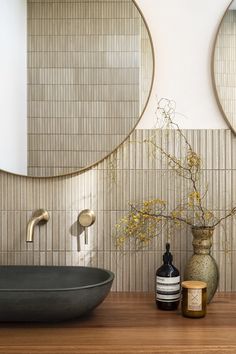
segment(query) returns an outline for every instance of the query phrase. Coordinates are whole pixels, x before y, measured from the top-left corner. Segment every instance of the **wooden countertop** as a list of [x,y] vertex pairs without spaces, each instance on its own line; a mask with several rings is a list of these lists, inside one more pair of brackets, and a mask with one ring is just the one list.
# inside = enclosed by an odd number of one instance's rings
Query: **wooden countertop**
[[93,313],[84,318],[68,322],[53,324],[24,324],[4,323],[0,324],[0,354],[73,354],[77,353],[90,354],[108,354],[115,353],[122,354],[135,353],[152,354],[156,353],[161,354],[182,354],[229,353],[236,354],[236,293],[218,294],[208,308],[208,313],[206,317],[201,319],[191,319],[182,317],[180,311],[174,312],[164,312],[156,309],[153,294],[137,293],[112,293]]

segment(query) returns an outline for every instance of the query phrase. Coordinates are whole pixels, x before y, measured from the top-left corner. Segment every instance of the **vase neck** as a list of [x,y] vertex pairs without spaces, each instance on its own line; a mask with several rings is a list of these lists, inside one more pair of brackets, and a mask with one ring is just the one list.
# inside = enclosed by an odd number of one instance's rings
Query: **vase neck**
[[213,228],[192,228],[193,240],[192,244],[194,249],[194,254],[200,254],[205,255],[210,254],[211,249],[212,245],[212,238],[214,230]]

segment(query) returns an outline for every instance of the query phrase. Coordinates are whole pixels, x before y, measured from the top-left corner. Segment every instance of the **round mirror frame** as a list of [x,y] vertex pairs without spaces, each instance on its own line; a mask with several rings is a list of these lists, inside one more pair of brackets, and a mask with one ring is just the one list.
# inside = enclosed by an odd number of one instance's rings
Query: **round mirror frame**
[[145,111],[149,101],[151,94],[153,86],[155,71],[155,61],[154,48],[152,39],[148,24],[139,6],[137,5],[136,0],[131,0],[138,11],[144,23],[149,37],[151,49],[152,59],[153,64],[152,69],[152,75],[150,87],[146,101],[142,111],[139,117],[138,118],[136,123],[132,129],[122,142],[110,152],[102,158],[91,164],[87,166],[76,171],[59,175],[49,176],[30,176],[19,174],[5,170],[0,168],[1,172],[16,176],[29,178],[34,179],[49,179],[63,177],[67,177],[81,174],[81,173],[86,171],[94,167],[106,159],[121,147],[121,146],[130,136],[133,133],[141,119]]
[[216,84],[215,75],[214,65],[215,61],[215,54],[217,41],[220,30],[225,17],[227,12],[234,1],[235,0],[232,0],[226,9],[219,24],[214,41],[213,47],[213,51],[211,63],[211,72],[213,88],[218,106],[223,117],[226,122],[231,130],[236,136],[236,127],[234,128],[230,122],[228,117],[227,116],[221,103],[217,88]]

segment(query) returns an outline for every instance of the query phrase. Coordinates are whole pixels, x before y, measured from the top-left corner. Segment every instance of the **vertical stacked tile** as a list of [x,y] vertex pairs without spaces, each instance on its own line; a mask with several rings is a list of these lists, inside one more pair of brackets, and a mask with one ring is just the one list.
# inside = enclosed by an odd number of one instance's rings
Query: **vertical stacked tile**
[[[177,178],[164,159],[158,154],[153,157],[151,146],[142,142],[154,135],[157,142],[177,156],[184,152],[176,131],[152,130],[136,130],[125,144],[106,160],[87,172],[73,176],[45,179],[20,177],[1,172],[0,179],[0,264],[87,265],[109,268],[117,274],[113,289],[121,291],[152,291],[155,269],[160,265],[167,236],[166,231],[156,238],[146,249],[135,253],[128,244],[124,253],[118,251],[114,244],[115,225],[129,210],[128,202],[157,197],[167,200],[170,209],[186,196],[189,186],[187,182]],[[185,132],[195,149],[201,154],[203,163],[202,184],[203,189],[207,186],[206,206],[219,216],[224,216],[236,202],[236,139],[229,130],[187,130]],[[236,254],[235,219],[227,219],[215,230],[213,253],[220,268],[220,290],[229,291],[236,290],[235,258]],[[172,249],[176,262],[182,273],[188,257],[192,254],[192,243],[191,230],[183,225],[171,237]],[[25,244],[27,222],[33,211],[42,207],[46,208],[50,214],[50,220],[45,226],[35,227],[34,244]],[[84,245],[84,231],[77,226],[78,212],[85,208],[90,208],[95,211],[97,218],[96,222],[88,231],[90,244]]]
[[[147,50],[149,39],[145,27],[138,11],[132,1],[70,1],[66,0],[52,1],[28,0],[28,174],[32,176],[44,176],[57,175],[71,172],[95,162],[105,156],[123,141],[138,119],[139,115],[140,58],[144,63],[146,71],[151,72],[152,65],[147,67]],[[145,79],[145,84],[150,86],[150,73]],[[141,56],[140,52],[141,46],[145,51]],[[144,101],[146,92],[141,93]],[[150,47],[148,54],[152,58]]]

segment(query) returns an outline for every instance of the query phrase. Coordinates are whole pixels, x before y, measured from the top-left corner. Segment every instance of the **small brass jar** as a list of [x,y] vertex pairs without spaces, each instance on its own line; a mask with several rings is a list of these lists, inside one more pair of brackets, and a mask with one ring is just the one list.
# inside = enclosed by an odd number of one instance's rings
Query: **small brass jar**
[[205,282],[197,281],[186,281],[182,282],[182,315],[186,317],[196,318],[200,318],[205,316],[206,315],[207,293],[207,285]]

